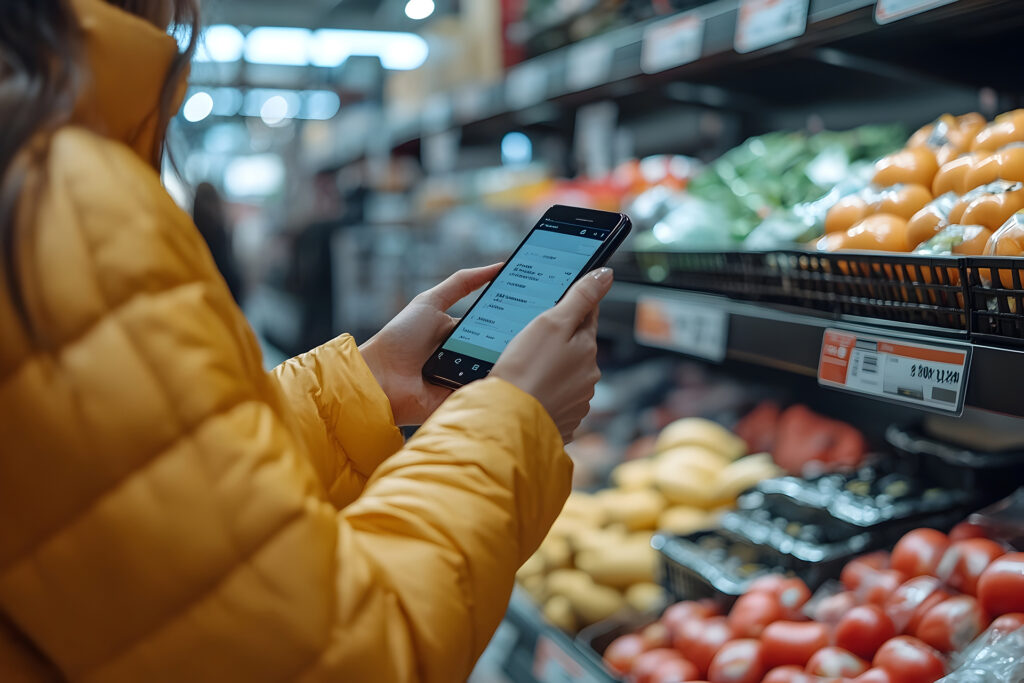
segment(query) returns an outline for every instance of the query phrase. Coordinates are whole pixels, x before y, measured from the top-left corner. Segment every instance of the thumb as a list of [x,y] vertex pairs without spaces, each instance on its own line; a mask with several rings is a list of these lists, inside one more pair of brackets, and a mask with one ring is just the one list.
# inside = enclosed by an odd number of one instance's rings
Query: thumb
[[560,321],[567,325],[571,331],[575,331],[598,305],[609,290],[613,281],[613,271],[609,268],[601,268],[587,274],[571,287],[551,312]]

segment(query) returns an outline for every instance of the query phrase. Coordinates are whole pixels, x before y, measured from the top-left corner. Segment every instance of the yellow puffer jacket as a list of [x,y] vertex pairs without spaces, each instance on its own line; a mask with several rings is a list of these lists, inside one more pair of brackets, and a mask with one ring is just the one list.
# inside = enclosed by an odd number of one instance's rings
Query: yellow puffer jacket
[[517,568],[539,544],[569,492],[571,468],[553,422],[536,400],[497,378],[481,381],[455,393],[404,447],[386,398],[346,335],[265,374],[258,346],[191,221],[165,193],[149,159],[160,83],[175,47],[159,30],[98,0],[75,0],[93,73],[73,124],[55,133],[45,160],[33,173],[19,215],[20,279],[34,335],[25,328],[5,284],[0,284],[0,681],[65,679],[90,681],[463,681],[503,615]]

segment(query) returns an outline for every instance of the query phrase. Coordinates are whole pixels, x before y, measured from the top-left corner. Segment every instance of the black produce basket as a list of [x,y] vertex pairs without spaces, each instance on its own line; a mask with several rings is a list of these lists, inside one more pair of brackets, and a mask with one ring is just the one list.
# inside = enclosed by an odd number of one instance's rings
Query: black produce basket
[[998,257],[973,257],[967,259],[966,268],[972,336],[975,341],[994,342],[1001,344],[1024,345],[1024,258]]
[[886,441],[902,455],[913,459],[920,470],[944,486],[973,494],[975,508],[999,499],[1017,489],[1024,480],[1024,452],[1016,451],[992,452],[976,451],[929,437],[921,432],[917,427],[900,427],[892,424],[886,431]]
[[619,267],[618,280],[725,295],[741,300],[762,301],[813,309],[833,314],[874,318],[941,329],[944,333],[966,337],[969,330],[964,259],[951,257],[924,257],[916,255],[865,253],[820,253],[796,251],[743,252],[635,252],[635,264]]
[[[728,608],[740,596],[745,593],[750,583],[760,576],[771,572],[773,568],[767,568],[763,571],[740,575],[719,562],[714,561],[699,544],[705,537],[722,535],[714,530],[681,537],[656,533],[652,539],[652,546],[661,553],[661,578],[663,586],[675,600],[693,600],[712,598],[724,608]],[[729,543],[735,543],[735,539],[729,539]]]

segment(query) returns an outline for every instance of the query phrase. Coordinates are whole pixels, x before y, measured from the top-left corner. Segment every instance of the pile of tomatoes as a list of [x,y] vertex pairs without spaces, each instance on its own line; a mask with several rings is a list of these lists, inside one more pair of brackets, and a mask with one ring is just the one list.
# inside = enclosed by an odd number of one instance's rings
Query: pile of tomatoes
[[983,536],[979,528],[961,523],[948,535],[932,529],[917,529],[905,535],[891,553],[877,552],[850,561],[841,573],[841,590],[813,597],[802,580],[773,574],[757,580],[725,616],[710,601],[687,601],[670,606],[659,620],[639,633],[622,636],[611,643],[603,655],[607,666],[633,683],[675,683],[706,680],[712,683],[931,683],[946,675],[949,655],[963,649],[989,626],[1008,631],[1024,627],[1024,553],[1007,553],[1003,546]]

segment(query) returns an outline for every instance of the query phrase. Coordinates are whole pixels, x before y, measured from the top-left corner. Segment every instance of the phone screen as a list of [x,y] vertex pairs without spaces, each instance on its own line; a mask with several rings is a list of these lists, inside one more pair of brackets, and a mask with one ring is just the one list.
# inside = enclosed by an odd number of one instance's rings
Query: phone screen
[[541,219],[502,270],[428,364],[432,370],[461,383],[468,382],[486,375],[511,340],[536,316],[555,305],[592,259],[611,233],[611,229],[584,223],[555,219],[546,215]]

